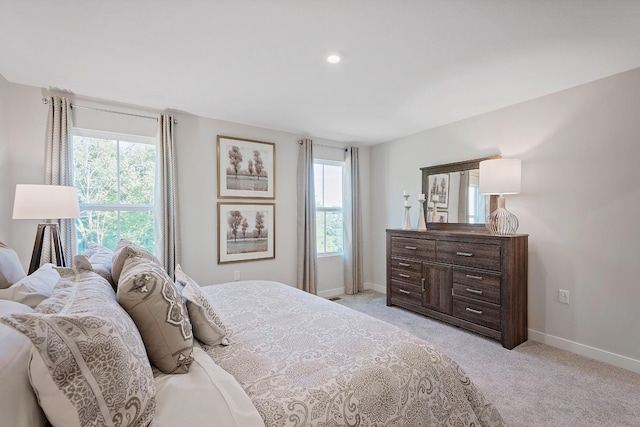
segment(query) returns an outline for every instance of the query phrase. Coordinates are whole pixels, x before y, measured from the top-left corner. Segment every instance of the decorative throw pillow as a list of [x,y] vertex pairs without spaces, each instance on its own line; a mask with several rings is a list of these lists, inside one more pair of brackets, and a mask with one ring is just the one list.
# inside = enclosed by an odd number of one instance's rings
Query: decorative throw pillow
[[112,260],[111,271],[113,282],[117,285],[126,259],[131,256],[138,256],[149,260],[160,266],[162,265],[158,259],[144,248],[135,244],[129,240],[121,239],[118,243],[114,252]]
[[39,402],[51,424],[55,426],[86,426],[90,425],[147,426],[153,419],[155,412],[155,388],[152,371],[139,333],[133,321],[116,301],[114,291],[104,279],[92,272],[78,271],[73,278],[62,278],[54,288],[52,296],[44,302],[32,313],[6,315],[0,321],[25,334],[32,342],[30,373],[31,384],[38,394]]
[[[38,404],[37,398],[29,381],[28,363],[32,345],[30,340],[24,335],[4,324],[0,324],[0,374],[0,412],[2,418],[0,424],[13,427],[45,427],[45,419],[44,414]],[[25,305],[12,301],[0,300],[0,316],[12,314],[31,313],[33,310]]]
[[177,281],[183,285],[182,296],[187,300],[186,304],[189,316],[193,329],[194,336],[203,343],[209,345],[229,344],[226,334],[226,326],[215,310],[208,297],[200,288],[200,287],[195,281],[185,274],[180,265],[177,265],[175,273]]
[[9,287],[10,286],[26,276],[26,274],[15,251],[0,241],[0,289]]
[[4,289],[0,289],[0,299],[18,302],[34,308],[52,294],[54,287],[60,278],[60,276],[53,264],[44,264],[37,270],[28,276],[21,279],[8,288]]
[[125,261],[118,283],[117,300],[124,307],[136,324],[141,335],[151,362],[164,373],[184,373],[188,372],[192,359],[193,338],[192,328],[186,308],[176,288],[165,272],[159,265],[148,259],[136,255],[132,252]]

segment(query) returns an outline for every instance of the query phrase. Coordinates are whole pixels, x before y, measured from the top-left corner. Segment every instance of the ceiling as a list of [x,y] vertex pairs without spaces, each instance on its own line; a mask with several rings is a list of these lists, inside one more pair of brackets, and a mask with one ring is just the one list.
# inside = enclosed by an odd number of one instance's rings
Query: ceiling
[[[104,99],[156,109],[173,109],[196,115],[296,133],[301,135],[368,145],[388,141],[635,68],[640,67],[640,0],[174,0],[0,0],[0,74],[13,83],[66,90],[81,96]],[[338,65],[328,64],[324,59],[331,52],[339,52],[343,59]]]

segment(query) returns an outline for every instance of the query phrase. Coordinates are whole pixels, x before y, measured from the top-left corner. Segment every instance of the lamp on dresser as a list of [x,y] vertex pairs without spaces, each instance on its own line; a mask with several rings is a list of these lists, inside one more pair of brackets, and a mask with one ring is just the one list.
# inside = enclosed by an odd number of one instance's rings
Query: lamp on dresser
[[16,189],[13,213],[13,219],[37,219],[46,221],[38,225],[29,271],[29,275],[39,268],[41,261],[46,229],[50,228],[58,266],[66,266],[60,235],[57,222],[51,222],[51,220],[79,218],[79,207],[76,187],[57,185],[37,185],[17,184]]
[[479,162],[479,181],[480,193],[488,195],[498,195],[498,206],[496,210],[490,213],[486,220],[486,227],[493,235],[513,235],[517,231],[519,224],[517,217],[505,208],[505,194],[516,194],[520,193],[521,185],[521,159],[512,159],[498,158]]

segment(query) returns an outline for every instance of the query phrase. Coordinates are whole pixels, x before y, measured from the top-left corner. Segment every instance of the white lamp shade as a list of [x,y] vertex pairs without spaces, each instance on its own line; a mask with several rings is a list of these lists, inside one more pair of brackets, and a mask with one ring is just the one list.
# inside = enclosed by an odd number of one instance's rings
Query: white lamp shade
[[13,219],[56,219],[79,218],[79,206],[76,188],[71,186],[49,185],[35,185],[17,184],[16,189],[13,213]]
[[521,159],[504,159],[495,159],[482,161],[479,165],[479,186],[481,194],[516,194],[520,193],[521,187]]

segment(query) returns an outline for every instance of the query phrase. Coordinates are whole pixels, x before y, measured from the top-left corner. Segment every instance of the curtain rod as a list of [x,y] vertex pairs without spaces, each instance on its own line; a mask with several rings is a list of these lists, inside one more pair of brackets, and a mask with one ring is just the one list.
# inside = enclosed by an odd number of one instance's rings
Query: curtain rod
[[[330,148],[337,149],[341,150],[348,151],[348,148],[339,147],[322,144],[317,143],[313,143],[314,146],[318,146]],[[299,139],[298,144],[301,145],[302,143],[301,139],[300,141]]]
[[[74,104],[70,104],[72,108],[76,108],[92,110],[123,115],[129,116],[149,119],[158,120],[158,117],[154,116],[150,116],[123,112],[94,107],[82,106]],[[42,98],[42,104],[48,104],[49,100],[46,98]],[[178,123],[177,119],[174,119],[174,124]]]

